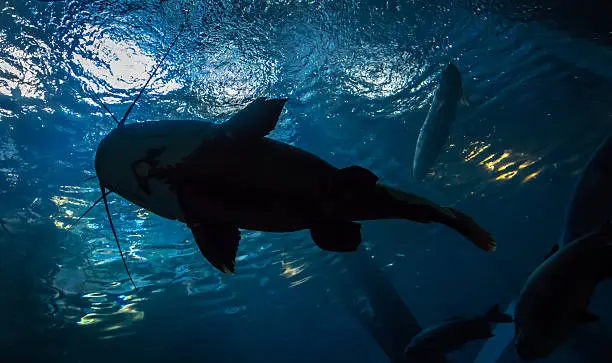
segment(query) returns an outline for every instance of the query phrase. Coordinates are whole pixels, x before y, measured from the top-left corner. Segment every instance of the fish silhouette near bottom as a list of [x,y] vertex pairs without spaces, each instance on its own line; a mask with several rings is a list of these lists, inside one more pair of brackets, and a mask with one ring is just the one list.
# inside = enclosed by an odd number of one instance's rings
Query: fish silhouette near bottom
[[517,353],[522,360],[529,361],[546,357],[575,334],[581,326],[599,321],[599,317],[589,311],[590,301],[599,283],[612,278],[612,224],[608,221],[597,230],[561,248],[555,247],[549,256],[530,276],[524,286],[515,306],[515,346]]
[[475,340],[486,339],[493,337],[492,330],[494,323],[510,323],[514,321],[511,316],[501,312],[498,305],[494,305],[485,315],[471,318],[450,318],[440,323],[425,329],[415,336],[406,348],[404,352],[405,359],[409,362],[421,362],[426,363],[432,361],[428,358],[439,353],[446,354],[458,350],[468,343]]

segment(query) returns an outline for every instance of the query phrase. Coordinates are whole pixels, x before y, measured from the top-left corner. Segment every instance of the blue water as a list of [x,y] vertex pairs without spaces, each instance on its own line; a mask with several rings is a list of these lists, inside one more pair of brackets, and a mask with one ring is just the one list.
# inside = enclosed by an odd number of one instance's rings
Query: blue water
[[[59,1],[1,0],[0,11],[0,216],[12,234],[0,233],[0,354],[1,362],[389,362],[382,349],[355,309],[359,289],[389,282],[423,327],[449,317],[482,314],[498,302],[504,310],[518,293],[524,281],[563,233],[565,212],[578,176],[612,124],[612,58],[607,43],[542,21],[519,21],[500,12],[476,9],[451,1],[225,1],[169,0]],[[132,292],[101,205],[75,226],[76,219],[100,194],[95,181],[82,181],[93,174],[93,157],[98,143],[115,125],[91,95],[95,92],[120,118],[183,23],[186,29],[130,116],[130,121],[211,118],[221,122],[259,96],[290,98],[271,137],[308,150],[338,166],[361,165],[374,171],[383,182],[468,212],[498,239],[498,251],[488,255],[445,227],[398,221],[367,222],[363,230],[364,242],[355,258],[319,251],[306,231],[286,234],[243,231],[235,276],[223,275],[204,260],[185,225],[157,217],[117,196],[110,196],[110,206],[129,267],[140,289]],[[451,60],[460,68],[472,105],[460,108],[448,146],[423,184],[412,181],[410,171],[418,131],[426,115],[441,70]],[[587,362],[590,352],[562,349],[544,362]],[[447,357],[452,362],[474,362],[484,342],[478,341]],[[607,288],[592,303],[609,331],[612,315],[606,308]],[[503,341],[491,354],[504,362],[519,362]],[[373,269],[383,270],[381,280],[359,277]]]

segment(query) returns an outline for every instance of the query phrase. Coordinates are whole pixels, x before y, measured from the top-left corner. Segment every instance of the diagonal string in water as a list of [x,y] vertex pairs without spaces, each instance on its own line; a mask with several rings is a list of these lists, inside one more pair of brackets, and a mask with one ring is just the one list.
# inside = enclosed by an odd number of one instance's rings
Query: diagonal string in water
[[118,128],[124,126],[127,119],[130,113],[138,100],[141,96],[148,85],[160,67],[163,63],[184,30],[185,28],[184,23],[180,28],[179,33],[178,33],[165,53],[158,63],[156,65],[153,71],[143,87],[142,87],[140,91],[129,107],[125,114],[121,120],[118,124]]
[[93,98],[95,98],[97,102],[101,105],[117,124],[119,124],[119,122],[112,112],[110,110],[97,94],[95,92],[91,92]]
[[138,289],[132,277],[124,257],[117,235],[113,224],[112,219],[108,205],[107,198],[106,199],[107,194],[104,187],[101,184],[100,186],[102,194],[102,198],[106,211],[110,226],[116,242],[119,251],[121,256],[122,261],[128,276],[134,288],[134,289]]
[[98,203],[102,201],[105,196],[111,193],[111,191],[107,191],[92,204],[77,220],[73,225],[73,226],[79,223],[79,221],[93,209]]

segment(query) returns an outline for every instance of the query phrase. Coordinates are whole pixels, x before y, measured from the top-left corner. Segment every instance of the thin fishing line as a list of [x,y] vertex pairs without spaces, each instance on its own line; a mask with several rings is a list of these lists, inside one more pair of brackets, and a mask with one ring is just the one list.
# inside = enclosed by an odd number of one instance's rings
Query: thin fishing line
[[107,215],[111,229],[115,239],[116,244],[120,253],[122,261],[128,276],[134,288],[134,289],[138,289],[132,277],[128,267],[121,248],[112,220],[106,196],[106,193],[103,186],[101,184],[100,186],[102,194],[102,197]]
[[79,223],[80,220],[86,215],[100,202],[101,202],[104,197],[105,196],[111,193],[111,191],[107,191],[104,195],[100,197],[83,213],[77,220],[73,225],[73,226]]
[[180,28],[179,33],[175,37],[170,46],[160,60],[156,65],[153,71],[144,85],[140,90],[138,94],[131,104],[121,120],[118,124],[118,127],[123,127],[128,117],[136,103],[141,96],[148,85],[158,70],[165,60],[168,55],[183,32],[186,26],[183,23]]

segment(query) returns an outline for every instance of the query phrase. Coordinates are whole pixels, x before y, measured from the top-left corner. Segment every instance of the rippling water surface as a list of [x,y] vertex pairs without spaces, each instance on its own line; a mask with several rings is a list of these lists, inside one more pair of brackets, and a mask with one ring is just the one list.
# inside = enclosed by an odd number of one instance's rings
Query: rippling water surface
[[[386,271],[420,322],[425,325],[449,316],[481,313],[497,302],[506,303],[516,294],[524,279],[560,236],[564,209],[577,176],[607,131],[611,120],[610,70],[599,67],[610,59],[600,45],[534,22],[507,21],[499,13],[443,1],[226,1],[174,0],[58,1],[0,0],[0,214],[9,232],[0,234],[2,350],[27,361],[37,349],[51,360],[67,362],[112,361],[304,362],[309,361],[385,362],[385,356],[342,306],[334,279],[343,268],[334,255],[317,249],[306,232],[279,234],[243,231],[235,276],[221,275],[202,258],[186,226],[160,218],[116,196],[110,197],[110,206],[129,267],[140,290],[132,291],[101,206],[75,225],[76,220],[99,196],[92,166],[96,145],[115,124],[92,95],[97,93],[117,118],[123,114],[182,25],[187,28],[130,116],[131,122],[164,119],[211,119],[220,123],[258,96],[290,98],[271,137],[307,149],[338,166],[361,165],[372,169],[384,182],[466,210],[498,237],[500,247],[495,255],[483,254],[453,233],[438,226],[389,221],[365,223],[363,252]],[[472,104],[460,109],[447,148],[424,184],[416,183],[409,177],[415,141],[435,90],[438,73],[451,60],[459,66]],[[476,350],[470,349],[455,359],[471,361]]]

